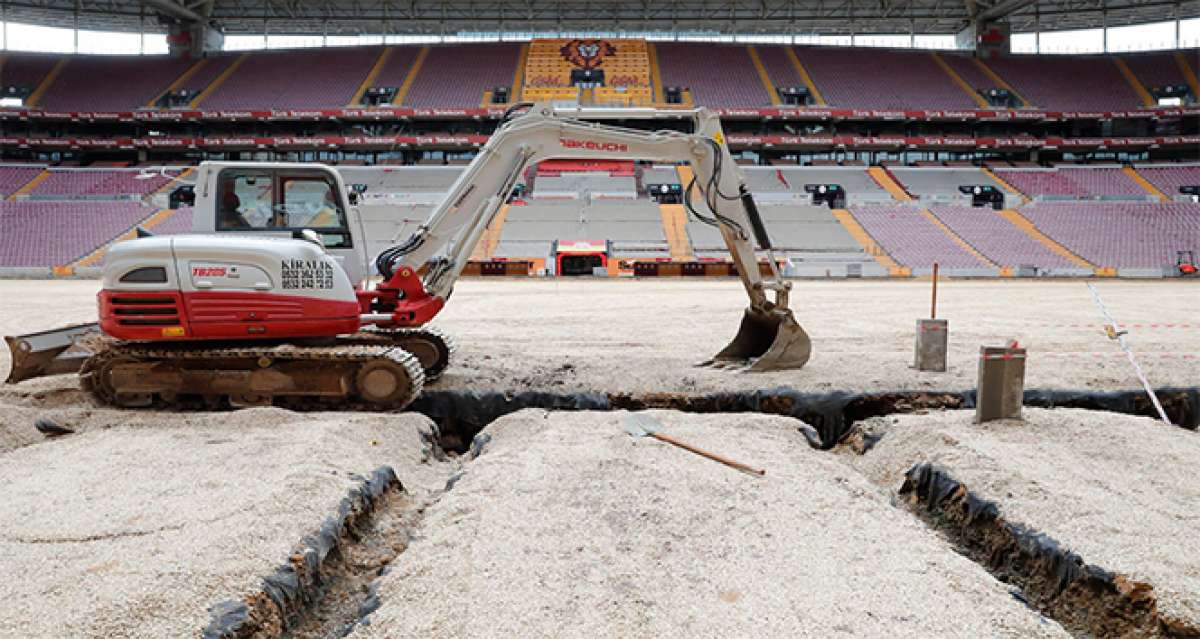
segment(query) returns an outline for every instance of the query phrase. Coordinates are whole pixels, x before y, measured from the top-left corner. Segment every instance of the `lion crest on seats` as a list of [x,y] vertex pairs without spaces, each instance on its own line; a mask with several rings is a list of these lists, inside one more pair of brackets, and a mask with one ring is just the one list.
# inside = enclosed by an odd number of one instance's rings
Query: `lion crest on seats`
[[616,47],[606,40],[584,39],[574,39],[566,43],[560,50],[563,57],[574,66],[585,69],[594,69],[601,65],[605,57],[616,54]]

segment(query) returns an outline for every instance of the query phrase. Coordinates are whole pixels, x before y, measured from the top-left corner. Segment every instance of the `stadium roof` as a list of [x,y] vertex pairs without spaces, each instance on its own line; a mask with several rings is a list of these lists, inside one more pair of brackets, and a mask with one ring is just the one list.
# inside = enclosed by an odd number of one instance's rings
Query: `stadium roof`
[[1200,0],[640,0],[70,0],[2,0],[3,20],[51,26],[123,31],[156,30],[161,20],[208,20],[228,34],[434,34],[557,31],[705,32],[725,34],[850,34],[887,33],[948,34],[957,32],[977,17],[1009,19],[1015,32],[1101,27],[1200,17]]

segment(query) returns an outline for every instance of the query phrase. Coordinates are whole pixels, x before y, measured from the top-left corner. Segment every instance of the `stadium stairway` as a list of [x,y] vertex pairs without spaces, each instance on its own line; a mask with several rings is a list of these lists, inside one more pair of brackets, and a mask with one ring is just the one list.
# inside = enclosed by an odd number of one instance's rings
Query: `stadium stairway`
[[52,175],[48,168],[47,168],[27,182],[14,192],[7,198],[10,201],[16,201],[21,196],[29,193]]
[[931,52],[930,55],[936,65],[940,68],[950,77],[951,81],[976,102],[981,109],[985,109],[989,106],[986,100],[976,91],[955,71],[948,65],[942,57],[935,52]]
[[747,51],[760,81],[769,97],[772,105],[777,106],[781,104],[781,100],[774,84],[764,65],[756,47],[752,46],[747,46]]
[[1167,202],[1171,199],[1140,174],[1131,166],[1125,166],[1121,169],[1129,178],[1149,194],[1156,197],[1161,202]]
[[248,53],[244,53],[235,60],[227,67],[214,79],[189,103],[189,107],[195,108],[211,95],[234,74],[241,65],[245,62],[249,55]]
[[1123,59],[1114,56],[1112,59],[1121,74],[1142,101],[1142,106],[1154,107],[1157,102],[1129,67]]
[[811,97],[817,106],[827,106],[827,102],[813,80],[807,69],[800,60],[794,48],[788,47],[786,51],[789,61],[801,79],[808,89]]
[[402,105],[410,92],[415,82],[417,77],[429,55],[430,49],[429,45],[421,48],[421,49],[408,72],[402,84],[393,99],[393,104],[397,106]]
[[1001,276],[1011,276],[1011,270],[1003,268],[987,257],[949,227],[928,208],[921,208],[920,213],[936,227],[951,239],[956,244],[966,252],[970,254],[984,266],[990,268],[1001,269]]
[[848,209],[833,209],[832,214],[845,229],[876,262],[886,269],[890,276],[911,276],[911,270],[897,263],[870,235],[854,217]]
[[366,75],[347,104],[348,107],[356,107],[361,105],[361,100],[366,91],[371,88],[390,58],[394,49],[391,47],[384,47]]
[[985,166],[980,168],[982,172],[1011,194],[1019,196],[1022,200],[1022,204],[1027,204],[1030,200],[1030,198],[1006,181],[1000,177],[988,167]]
[[868,174],[897,201],[912,201],[913,197],[906,191],[886,168],[879,166],[872,166],[868,168]]
[[1192,69],[1187,57],[1183,52],[1177,52],[1174,54],[1178,66],[1192,91],[1193,96],[1200,96],[1200,83],[1194,70]]
[[1028,219],[1012,208],[1000,211],[1000,215],[1017,228],[1050,250],[1070,261],[1080,268],[1091,269],[1098,275],[1104,274],[1105,269],[1101,269],[1076,254],[1041,231]]
[[686,229],[687,218],[685,209],[682,204],[660,204],[659,207],[665,236],[668,242],[671,260],[676,262],[683,261],[695,261],[695,259]]

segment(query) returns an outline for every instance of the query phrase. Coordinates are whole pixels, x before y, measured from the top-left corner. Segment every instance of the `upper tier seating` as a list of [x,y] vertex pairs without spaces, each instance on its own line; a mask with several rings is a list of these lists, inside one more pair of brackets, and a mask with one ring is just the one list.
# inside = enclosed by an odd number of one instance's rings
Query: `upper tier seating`
[[1200,205],[1188,203],[1171,203],[1165,204],[1121,202],[1078,203],[1040,202],[1023,207],[1020,212],[1042,231],[1080,256],[1098,266],[1122,268],[1157,268],[1175,264],[1177,250],[1194,250],[1200,246]]
[[405,106],[476,108],[481,105],[484,92],[499,86],[511,86],[517,69],[520,45],[512,43],[488,43],[432,47],[404,102]]
[[1112,59],[1107,56],[1014,56],[990,60],[985,63],[1034,106],[1052,110],[1085,111],[1123,110],[1140,106],[1142,100],[1125,79]]
[[92,169],[51,169],[50,176],[41,182],[29,192],[30,199],[56,198],[86,198],[90,196],[133,195],[150,193],[166,185],[170,179],[159,175],[145,179],[137,179],[139,172],[134,170]]
[[7,196],[14,193],[39,174],[41,173],[44,167],[38,166],[19,166],[8,165],[4,166],[0,166],[0,196]]
[[786,47],[758,46],[756,49],[760,59],[770,79],[773,88],[784,87],[804,87],[804,82],[789,59]]
[[853,215],[870,236],[898,263],[913,268],[929,268],[936,262],[943,268],[982,268],[986,266],[956,243],[940,229],[922,215],[918,208],[894,205],[864,205],[851,208]]
[[332,108],[346,106],[381,53],[380,47],[332,47],[312,50],[274,51],[250,53],[236,70],[198,105],[207,109],[239,109],[292,107],[301,108]]
[[981,63],[973,55],[948,52],[939,52],[938,54],[945,63],[962,79],[977,92],[982,92],[997,88],[1001,88],[998,83],[989,76],[981,67]]
[[995,174],[1029,197],[1052,199],[1108,198],[1145,199],[1150,196],[1143,189],[1119,168],[1114,167],[1096,168],[1075,168],[1062,167],[1054,169],[997,169]]
[[1179,190],[1181,186],[1200,186],[1200,165],[1174,166],[1158,166],[1151,165],[1137,168],[1138,173],[1171,199],[1182,197]]
[[[1177,62],[1174,53],[1166,52],[1155,52],[1126,55],[1121,58],[1134,74],[1137,79],[1148,89],[1161,86],[1187,84],[1187,80]],[[1183,53],[1194,65],[1200,51],[1193,50]]]
[[1071,268],[1075,266],[1071,261],[1046,247],[999,215],[997,211],[989,208],[936,206],[929,210],[967,243],[998,265],[1005,267],[1035,266],[1041,268]]
[[[196,95],[212,84],[214,80],[226,71],[240,56],[239,54],[216,54],[197,62],[200,66],[177,88],[181,90],[187,90]],[[276,105],[259,105],[264,108]]]
[[798,48],[797,54],[827,103],[832,106],[879,109],[925,108],[966,109],[977,108],[977,103],[957,85],[936,63],[929,52],[858,49]]
[[689,89],[696,104],[711,107],[766,107],[773,103],[760,82],[752,61],[745,46],[706,44],[658,43],[656,46],[663,86],[677,86]]
[[173,57],[101,56],[72,56],[43,96],[39,104],[46,109],[68,111],[127,111],[145,107],[165,90],[192,65],[191,61]]
[[135,202],[71,202],[20,201],[16,202],[0,202],[0,226],[6,230],[0,236],[0,267],[47,267],[65,265],[92,252],[156,211]]
[[372,84],[377,87],[393,87],[400,90],[421,50],[420,47],[389,47],[388,56]]
[[31,91],[36,89],[59,61],[60,57],[47,54],[6,54],[0,67],[0,86],[15,86],[26,87]]

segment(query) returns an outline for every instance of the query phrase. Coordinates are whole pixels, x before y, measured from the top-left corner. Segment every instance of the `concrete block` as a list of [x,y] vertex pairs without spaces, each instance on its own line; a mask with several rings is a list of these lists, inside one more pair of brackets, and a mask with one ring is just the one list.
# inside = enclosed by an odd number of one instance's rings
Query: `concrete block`
[[980,423],[1000,419],[1022,419],[1022,412],[1026,354],[1026,350],[1018,347],[981,347],[978,374],[976,406],[976,421]]
[[916,322],[916,332],[914,366],[917,370],[922,371],[944,372],[946,368],[948,337],[948,321],[943,319],[921,319]]

